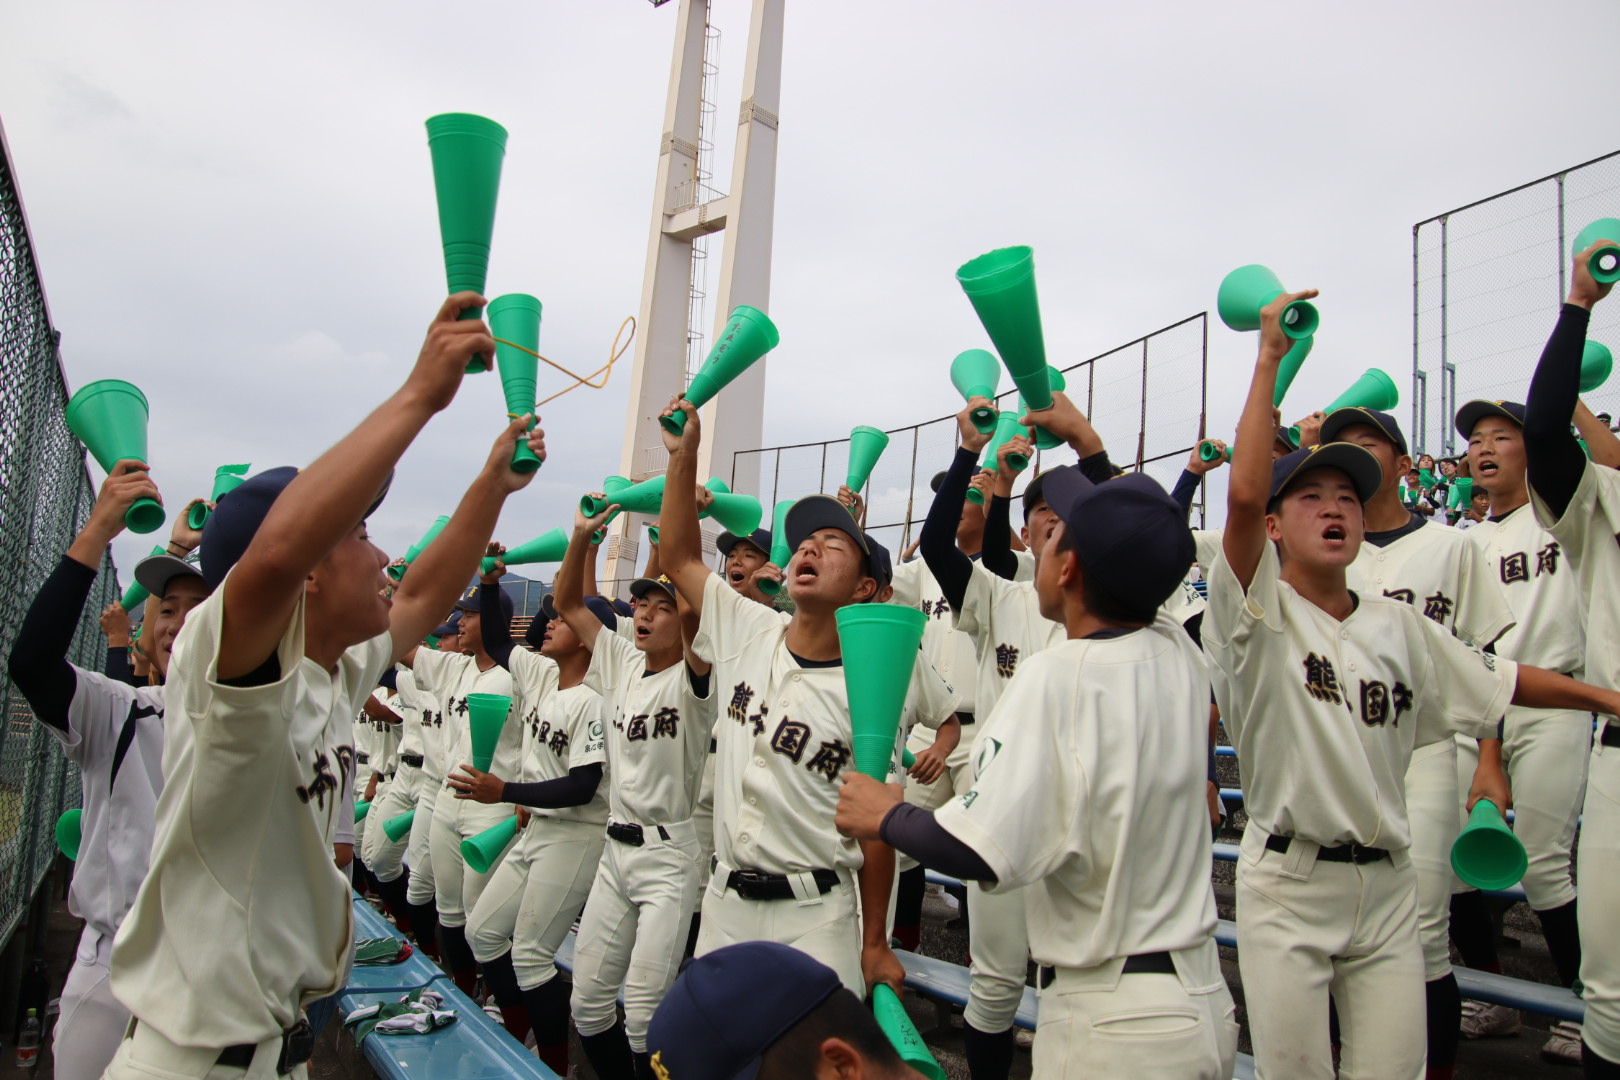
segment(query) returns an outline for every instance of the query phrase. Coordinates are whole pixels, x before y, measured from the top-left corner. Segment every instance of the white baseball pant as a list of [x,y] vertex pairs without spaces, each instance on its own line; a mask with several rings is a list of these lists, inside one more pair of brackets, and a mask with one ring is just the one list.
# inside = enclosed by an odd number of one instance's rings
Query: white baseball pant
[[[961,739],[956,748],[947,758],[945,770],[933,784],[921,784],[909,780],[905,783],[903,796],[905,801],[926,810],[935,811],[960,792],[968,790],[973,785],[970,766],[974,734],[978,724],[963,726]],[[919,724],[913,728],[905,747],[915,755],[931,746],[937,733]],[[915,860],[897,851],[897,870],[904,872],[918,865]]]
[[1457,742],[1450,738],[1415,749],[1405,776],[1406,802],[1412,837],[1410,857],[1416,876],[1418,899],[1418,928],[1426,982],[1443,978],[1451,972],[1449,945],[1450,902],[1455,878],[1450,863],[1450,851],[1461,829],[1457,809],[1466,799],[1458,790]]
[[1265,833],[1251,826],[1244,832],[1237,876],[1238,956],[1259,1080],[1334,1080],[1328,1025],[1329,994],[1339,1010],[1342,1046],[1339,1080],[1422,1080],[1425,1071],[1427,1035],[1422,953],[1417,934],[1417,885],[1407,851],[1365,865],[1317,861],[1317,844],[1296,839],[1286,854],[1267,850]]
[[[433,781],[424,776],[406,848],[405,861],[411,872],[406,901],[414,906],[435,903],[437,890],[430,843],[432,823],[436,815],[436,801],[446,790],[443,781]],[[443,794],[443,798],[451,798],[453,794]]]
[[1040,992],[1040,1010],[1033,1056],[1033,1075],[1056,1080],[1079,1080],[1083,1077],[1119,1077],[1134,1080],[1227,1080],[1233,1075],[1239,1032],[1235,1005],[1222,976],[1217,948],[1212,938],[1206,945],[1172,954],[1178,974],[1122,973],[1123,958],[1091,969],[1056,969],[1052,983]]
[[149,1025],[137,1024],[134,1031],[123,1039],[104,1075],[104,1080],[280,1080],[308,1080],[308,1063],[298,1065],[278,1078],[277,1067],[283,1040],[279,1034],[256,1045],[254,1057],[248,1069],[218,1065],[217,1060],[221,1048],[191,1048],[172,1043]]
[[368,826],[361,848],[362,859],[378,880],[386,882],[396,880],[404,872],[406,852],[409,844],[409,834],[398,841],[389,841],[383,827],[387,821],[417,807],[423,779],[420,768],[401,762],[395,776],[384,794],[374,801],[366,819]]
[[846,987],[864,999],[866,989],[861,964],[861,914],[853,871],[840,871],[840,883],[823,895],[809,873],[792,876],[799,900],[746,900],[724,884],[734,868],[718,861],[703,896],[702,921],[694,955],[701,956],[725,946],[750,941],[770,941],[794,947],[831,967]]
[[1607,1061],[1620,1063],[1620,939],[1611,920],[1620,908],[1620,748],[1599,743],[1591,751],[1581,841],[1577,858],[1582,897],[1577,911],[1582,947],[1581,978],[1586,1009],[1583,1037],[1589,1048]]
[[1004,1032],[1012,1026],[1026,983],[1029,955],[1026,909],[1022,889],[992,893],[972,885],[968,890],[970,973],[969,1001],[964,1011],[964,1020],[975,1029],[990,1034]]
[[467,923],[467,937],[476,960],[481,964],[497,959],[510,949],[519,989],[531,989],[546,982],[555,975],[554,955],[583,909],[606,840],[601,824],[533,817],[515,844],[492,874]]
[[434,870],[434,885],[440,924],[447,927],[465,926],[469,914],[476,906],[480,895],[506,852],[502,853],[485,873],[477,873],[465,864],[460,851],[461,842],[499,824],[513,814],[510,804],[487,804],[455,799],[453,791],[447,790],[440,795],[433,813],[429,841]]
[[644,826],[644,844],[639,847],[609,838],[605,844],[576,935],[571,1008],[580,1035],[595,1035],[612,1028],[617,1020],[617,1000],[622,986],[626,1034],[633,1052],[645,1053],[648,1022],[677,976],[686,945],[699,878],[696,829],[690,820],[661,827],[667,838],[660,836],[660,826]]
[[[1503,759],[1510,783],[1514,805],[1513,831],[1525,848],[1530,862],[1522,883],[1531,909],[1542,912],[1562,906],[1577,898],[1572,874],[1577,827],[1587,786],[1588,761],[1592,747],[1593,716],[1589,713],[1510,707],[1504,724]],[[1469,784],[1478,761],[1477,743],[1459,738],[1458,771],[1459,784]],[[1465,891],[1468,887],[1454,879],[1454,891]],[[1469,787],[1463,786],[1460,793],[1465,806]],[[1460,810],[1460,820],[1466,820],[1466,810]]]
[[[715,847],[714,814],[714,792],[715,754],[711,752],[706,755],[700,782],[699,798],[694,808],[692,819],[696,833],[698,848],[696,863],[701,872],[711,864]],[[693,913],[697,915],[701,902],[701,886],[693,894]]]
[[52,1037],[56,1080],[98,1080],[106,1070],[121,1043],[131,1015],[111,992],[109,977],[112,937],[102,935],[87,924],[81,936],[74,961],[60,998],[60,1012]]

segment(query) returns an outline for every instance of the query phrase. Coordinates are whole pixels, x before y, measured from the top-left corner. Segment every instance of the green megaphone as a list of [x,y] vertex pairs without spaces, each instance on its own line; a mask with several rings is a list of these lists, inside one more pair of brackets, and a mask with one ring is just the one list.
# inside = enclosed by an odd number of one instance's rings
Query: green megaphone
[[1200,442],[1198,449],[1200,460],[1206,462],[1212,462],[1223,457],[1228,463],[1231,458],[1231,448],[1227,447],[1223,451],[1213,440],[1205,440]]
[[397,843],[410,834],[417,809],[413,808],[385,821],[383,827],[384,833],[390,842]]
[[905,1064],[931,1080],[946,1080],[946,1074],[931,1054],[900,1000],[891,987],[879,982],[872,991],[872,1008],[878,1025]]
[[[1032,440],[1039,449],[1052,449],[1065,444],[1064,440],[1042,427],[1037,426],[1033,429]],[[1047,371],[1049,391],[1058,392],[1066,390],[1066,377],[1054,367],[1048,367]],[[1021,393],[1018,399],[1021,416],[1030,408]]]
[[[538,359],[529,353],[538,350],[542,305],[537,298],[524,294],[506,294],[492,300],[488,307],[488,320],[492,334],[497,340],[496,357],[508,414],[513,419],[535,413]],[[541,461],[521,439],[514,450],[511,467],[518,473],[531,473],[540,467]]]
[[893,604],[855,604],[839,608],[835,614],[851,720],[855,768],[879,781],[886,780],[893,755],[900,716],[928,617],[918,608]]
[[1309,336],[1296,339],[1280,361],[1274,391],[1273,407],[1280,407],[1284,397],[1314,346],[1314,336]]
[[610,505],[617,503],[621,512],[649,514],[657,513],[661,507],[665,483],[665,475],[660,475],[647,480],[607,492],[600,500],[589,495],[581,497],[580,508],[586,517],[591,517],[604,511]]
[[408,548],[404,556],[404,565],[388,567],[388,573],[396,582],[402,580],[408,568],[420,555],[440,534],[450,521],[450,516],[440,515],[417,543]]
[[[1276,274],[1266,267],[1256,264],[1249,264],[1233,270],[1224,277],[1218,289],[1217,307],[1220,318],[1230,328],[1237,331],[1251,331],[1260,329],[1261,310],[1277,297],[1286,292]],[[1299,340],[1313,336],[1319,325],[1319,311],[1307,301],[1300,300],[1289,304],[1282,314],[1282,330],[1292,339]]]
[[[88,384],[72,395],[65,408],[65,420],[70,432],[83,443],[105,472],[110,473],[120,459],[147,461],[149,408],[145,395],[131,383],[116,379],[103,379]],[[162,505],[153,499],[144,497],[135,501],[126,512],[125,524],[133,533],[152,533],[165,522]]]
[[55,826],[55,841],[60,851],[72,861],[77,861],[82,837],[82,810],[78,807],[62,813]]
[[[795,503],[795,500],[783,500],[776,503],[774,509],[770,558],[770,562],[785,572],[792,555],[792,551],[788,544],[785,525],[787,515]],[[785,581],[778,581],[763,577],[759,583],[760,590],[767,595],[775,596],[781,592],[785,585]]]
[[[244,482],[251,465],[246,463],[238,465],[224,465],[216,469],[213,487],[208,502],[217,503],[221,497]],[[193,505],[188,514],[188,526],[194,530],[202,530],[210,514],[209,506],[200,502]]]
[[511,709],[513,699],[508,695],[476,693],[466,696],[473,759],[472,766],[480,772],[486,772],[490,769],[494,753]]
[[970,349],[958,354],[951,366],[950,376],[954,386],[966,401],[976,397],[991,399],[991,404],[974,409],[971,418],[974,425],[981,433],[993,433],[997,420],[997,411],[994,404],[1001,366],[994,355],[983,349]]
[[[704,486],[714,497],[712,502],[698,517],[715,519],[729,532],[736,536],[746,536],[758,528],[763,516],[763,506],[755,496],[732,493],[721,477],[712,477]],[[653,543],[658,544],[656,530],[652,529]]]
[[[499,560],[508,566],[558,562],[563,561],[569,542],[569,535],[560,527],[508,550]],[[495,558],[486,557],[481,560],[481,573],[488,574],[494,570]]]
[[660,526],[649,524],[647,530],[650,543],[656,546],[660,543]]
[[877,463],[890,440],[888,434],[877,428],[861,425],[851,430],[846,486],[857,493],[865,487]]
[[354,823],[358,824],[363,821],[366,817],[372,804],[371,801],[357,801],[354,805]]
[[1593,253],[1588,265],[1591,276],[1598,284],[1611,284],[1620,280],[1620,219],[1606,218],[1592,222],[1576,235],[1572,248],[1572,258],[1599,240],[1610,242]]
[[[448,287],[451,294],[467,290],[484,294],[498,192],[507,136],[506,129],[491,120],[471,114],[452,113],[433,116],[426,120]],[[470,373],[486,370],[483,356],[474,357],[465,370]],[[464,320],[480,318],[481,308],[467,308],[460,317]]]
[[[604,478],[603,485],[604,498],[594,505],[598,506],[597,513],[616,502],[618,493],[632,486],[631,480],[615,475]],[[622,507],[605,516],[602,526],[593,533],[592,543],[599,545],[606,539],[607,527],[622,513]]]
[[1588,339],[1584,346],[1580,377],[1580,391],[1584,394],[1597,390],[1607,381],[1613,369],[1613,356],[1611,350],[1604,344]]
[[[1019,421],[1020,413],[1013,411],[999,412],[995,434],[987,445],[982,467],[993,471],[998,469],[997,459],[1001,447],[1012,437],[1023,434],[1025,429]],[[1021,453],[1013,453],[1008,455],[1008,464],[1016,471],[1022,471],[1029,466],[1029,457]],[[970,487],[966,494],[966,501],[974,505],[983,505],[985,498],[981,491]]]
[[460,853],[466,865],[475,872],[481,874],[487,874],[517,835],[517,819],[515,815],[470,838],[463,840],[460,845]]
[[902,753],[901,764],[902,769],[908,771],[915,765],[916,761],[915,755],[908,749],[903,749]]
[[1493,891],[1509,888],[1521,880],[1528,867],[1528,858],[1524,846],[1508,827],[1499,808],[1489,800],[1480,799],[1470,813],[1468,823],[1452,846],[1451,861],[1454,872],[1466,883],[1479,889]]
[[[732,312],[719,338],[683,396],[699,409],[779,343],[780,337],[777,328],[764,313],[748,305],[739,305]],[[679,411],[660,419],[661,425],[673,435],[684,431],[685,412]]]
[[[133,582],[123,595],[120,602],[126,612],[132,612],[148,598],[150,594],[147,589],[138,582]],[[163,554],[167,551],[165,545],[155,545],[145,558],[149,558]]]
[[[1327,416],[1340,409],[1359,408],[1387,412],[1399,405],[1399,390],[1393,379],[1380,369],[1370,368],[1349,388],[1338,396],[1323,411]],[[1300,430],[1296,425],[1289,430],[1295,445],[1299,444]]]
[[1467,510],[1471,504],[1473,483],[1472,478],[1458,477],[1453,480],[1448,495],[1448,509],[1455,509]]
[[960,266],[956,276],[1020,393],[1030,406],[1040,410],[1050,406],[1050,390],[1047,380],[1047,364],[1035,280],[1032,248],[1018,245],[989,252]]

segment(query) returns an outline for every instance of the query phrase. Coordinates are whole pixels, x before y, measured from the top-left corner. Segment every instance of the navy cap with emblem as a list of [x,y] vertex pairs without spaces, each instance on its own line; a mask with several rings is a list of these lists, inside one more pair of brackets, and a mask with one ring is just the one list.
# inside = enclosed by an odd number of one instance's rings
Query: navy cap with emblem
[[1473,430],[1481,420],[1488,416],[1496,416],[1506,418],[1522,429],[1525,422],[1526,406],[1519,402],[1482,400],[1467,401],[1459,410],[1456,416],[1456,425],[1458,432],[1466,438],[1471,437]]
[[633,582],[630,587],[631,594],[638,601],[642,600],[649,592],[660,591],[666,594],[673,602],[676,598],[676,590],[674,585],[667,575],[661,575],[658,579],[641,578]]
[[[481,615],[482,600],[480,586],[473,586],[455,603],[456,610]],[[510,594],[503,588],[496,591],[501,617],[509,624],[514,614],[514,605]]]
[[1341,442],[1314,445],[1294,451],[1275,461],[1270,489],[1270,500],[1278,499],[1287,487],[1307,471],[1321,467],[1331,467],[1344,472],[1349,476],[1360,500],[1364,503],[1374,495],[1382,485],[1382,468],[1371,452],[1356,444]]
[[671,1080],[754,1080],[761,1058],[772,1045],[843,986],[835,971],[803,952],[779,943],[758,941],[723,947],[690,961],[678,977],[650,1021],[646,1044],[654,1074]]
[[[611,603],[600,596],[586,596],[583,601],[585,607],[608,629],[616,629],[618,617]],[[542,598],[540,605],[540,612],[544,621],[552,621],[560,617],[555,604],[555,594],[547,592]]]
[[728,556],[738,543],[747,543],[756,548],[764,555],[769,556],[771,541],[771,534],[769,530],[761,528],[742,536],[723,531],[716,540],[716,549],[722,557]]
[[1382,433],[1396,448],[1399,455],[1409,454],[1408,444],[1394,416],[1388,413],[1360,407],[1338,409],[1328,415],[1321,427],[1319,438],[1322,443],[1338,442],[1338,436],[1345,428],[1359,424],[1373,427]]
[[1094,485],[1076,466],[1060,466],[1044,473],[1044,496],[1050,508],[1063,520],[1090,587],[1105,594],[1128,610],[1146,612],[1157,609],[1179,586],[1197,556],[1184,511],[1155,480],[1141,473],[1125,474]]
[[442,637],[452,634],[459,634],[460,630],[459,626],[462,613],[454,611],[445,621],[436,627],[430,632],[431,636]]
[[[276,500],[298,475],[299,470],[290,465],[266,470],[251,477],[219,499],[203,530],[198,552],[203,578],[211,588],[217,589],[229,572],[245,553]],[[359,520],[364,521],[374,512],[387,495],[393,476],[391,469],[374,500]]]
[[843,532],[855,541],[863,557],[867,574],[877,581],[880,589],[892,581],[892,558],[886,547],[860,528],[848,509],[835,498],[824,495],[811,495],[797,501],[787,514],[784,526],[790,551],[795,551],[804,540],[817,531],[831,529]]

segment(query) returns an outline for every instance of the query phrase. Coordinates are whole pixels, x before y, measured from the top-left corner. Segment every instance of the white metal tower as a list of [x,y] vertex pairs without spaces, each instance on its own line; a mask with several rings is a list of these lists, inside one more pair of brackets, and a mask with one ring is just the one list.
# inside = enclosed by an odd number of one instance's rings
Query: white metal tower
[[[713,139],[703,120],[714,113],[712,51],[719,37],[709,23],[709,0],[680,0],[655,194],[620,472],[635,482],[663,473],[668,465],[656,418],[706,353],[705,316],[716,334],[735,305],[748,304],[769,312],[769,298],[784,0],[753,0],[730,189],[725,195],[709,187],[708,153]],[[756,365],[702,410],[704,444],[700,476],[721,475],[738,491],[758,493],[757,468],[743,464],[733,476],[733,454],[761,445],[766,360]],[[641,517],[625,514],[608,540],[601,584],[608,589],[634,579]],[[708,296],[705,236],[726,230],[718,287]]]

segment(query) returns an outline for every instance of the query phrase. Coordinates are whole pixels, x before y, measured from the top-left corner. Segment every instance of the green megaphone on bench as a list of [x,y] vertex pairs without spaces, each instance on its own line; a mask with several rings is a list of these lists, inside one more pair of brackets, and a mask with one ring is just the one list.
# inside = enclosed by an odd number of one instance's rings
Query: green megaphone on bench
[[[484,294],[497,200],[508,132],[498,123],[472,114],[451,113],[432,116],[426,121],[449,294],[468,290]],[[466,369],[469,374],[486,370],[484,357],[478,356],[471,360]],[[475,307],[464,310],[460,319],[478,319],[483,309]]]
[[[147,461],[149,406],[145,395],[131,383],[117,379],[103,379],[88,384],[71,396],[66,406],[65,421],[71,433],[83,443],[104,471],[110,474],[119,460]],[[166,516],[160,502],[143,496],[134,502],[126,512],[125,524],[133,533],[152,533],[164,523]]]

